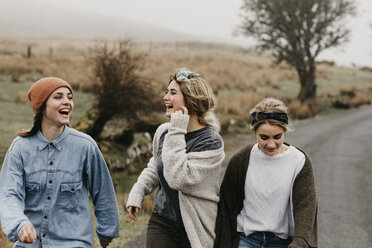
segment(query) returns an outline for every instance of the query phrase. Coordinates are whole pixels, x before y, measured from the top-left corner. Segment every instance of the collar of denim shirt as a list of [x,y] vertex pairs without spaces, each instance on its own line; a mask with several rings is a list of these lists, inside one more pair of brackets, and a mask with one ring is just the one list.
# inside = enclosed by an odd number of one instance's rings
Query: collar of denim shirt
[[49,144],[53,144],[59,152],[61,150],[63,141],[70,131],[70,128],[67,126],[66,125],[61,135],[57,138],[51,141],[50,141],[46,138],[45,138],[41,132],[41,130],[39,130],[37,134],[39,143],[39,150],[42,150],[46,148]]

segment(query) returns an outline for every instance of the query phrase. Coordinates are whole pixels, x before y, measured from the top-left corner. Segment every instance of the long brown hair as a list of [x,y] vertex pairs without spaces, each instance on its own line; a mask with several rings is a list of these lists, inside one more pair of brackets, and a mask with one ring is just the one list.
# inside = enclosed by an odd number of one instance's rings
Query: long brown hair
[[46,105],[46,100],[42,105],[37,111],[33,119],[33,125],[31,129],[29,130],[23,130],[18,132],[17,135],[21,137],[29,137],[35,135],[40,129],[41,131],[41,124],[43,116],[43,113],[45,109]]

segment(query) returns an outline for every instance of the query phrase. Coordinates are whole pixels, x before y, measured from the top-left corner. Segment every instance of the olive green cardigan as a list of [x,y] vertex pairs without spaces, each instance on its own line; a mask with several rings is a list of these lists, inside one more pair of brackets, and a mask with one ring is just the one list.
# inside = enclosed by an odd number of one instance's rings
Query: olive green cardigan
[[[218,211],[215,230],[216,236],[214,248],[237,248],[239,243],[239,234],[237,231],[237,217],[243,207],[243,203],[245,196],[244,192],[245,182],[251,150],[254,145],[248,145],[235,154],[229,161],[220,191],[220,201],[218,207]],[[317,247],[317,203],[315,186],[313,172],[311,162],[309,157],[306,153],[299,149],[300,151],[304,153],[306,158],[304,166],[297,176],[295,180],[292,193],[294,222],[295,226],[293,241],[288,248],[300,248]]]

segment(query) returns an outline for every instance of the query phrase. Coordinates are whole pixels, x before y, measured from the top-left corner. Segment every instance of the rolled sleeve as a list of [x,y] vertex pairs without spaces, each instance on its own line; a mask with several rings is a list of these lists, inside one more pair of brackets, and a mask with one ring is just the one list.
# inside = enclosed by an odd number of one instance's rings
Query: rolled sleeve
[[120,220],[117,202],[114,188],[110,174],[106,164],[102,155],[98,148],[99,147],[94,147],[94,151],[91,152],[90,160],[88,166],[88,179],[89,189],[95,208],[94,212],[97,220],[97,224],[96,231],[98,236],[100,240],[107,241],[111,240],[113,238],[119,237],[120,233]]

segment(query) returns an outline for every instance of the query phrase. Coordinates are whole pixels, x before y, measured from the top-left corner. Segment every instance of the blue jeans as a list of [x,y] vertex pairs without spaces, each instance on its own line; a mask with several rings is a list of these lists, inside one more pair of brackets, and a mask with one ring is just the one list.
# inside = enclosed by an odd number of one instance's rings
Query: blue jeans
[[238,248],[287,248],[290,243],[291,243],[292,239],[290,238],[286,239],[282,239],[270,232],[255,232],[246,237],[244,233],[240,233],[240,239]]

